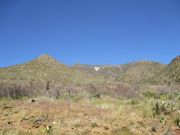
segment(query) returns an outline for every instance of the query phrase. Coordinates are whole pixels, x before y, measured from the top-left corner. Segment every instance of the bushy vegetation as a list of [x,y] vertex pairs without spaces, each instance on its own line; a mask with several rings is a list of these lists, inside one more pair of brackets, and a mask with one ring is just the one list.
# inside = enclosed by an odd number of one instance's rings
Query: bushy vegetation
[[160,115],[161,114],[168,115],[175,111],[176,111],[176,106],[177,106],[175,102],[171,101],[167,101],[159,100],[160,101],[155,101],[153,108],[154,114],[155,115]]
[[[164,70],[165,65],[155,62],[137,62],[123,65],[115,66],[100,66],[100,70],[98,72],[94,70],[94,66],[89,66],[85,65],[81,66],[75,66],[70,68],[67,66],[57,61],[50,56],[44,55],[40,57],[27,63],[6,68],[0,68],[0,77],[1,85],[0,89],[2,89],[0,96],[8,97],[17,98],[24,96],[28,96],[28,97],[32,95],[37,96],[47,96],[57,98],[68,95],[70,96],[79,95],[79,93],[88,93],[89,96],[99,95],[99,97],[102,95],[106,95],[117,98],[125,97],[126,98],[136,98],[140,96],[141,90],[145,91],[143,85],[148,85],[149,88],[152,84],[145,81],[151,82],[147,78],[151,78],[161,70]],[[175,67],[177,68],[172,68],[173,72],[176,71],[178,72],[179,66],[177,66],[179,60],[178,57],[167,67]],[[153,97],[157,96],[155,92],[150,91],[146,91],[142,94],[147,97]],[[165,91],[167,88],[162,86],[161,88],[152,88],[156,91]],[[49,81],[49,88],[47,91],[47,84]],[[177,86],[174,83],[173,86]],[[169,92],[168,90],[165,92]],[[84,96],[87,97],[87,95]]]
[[180,56],[177,56],[176,58],[172,60],[170,64],[169,64],[161,71],[155,76],[155,79],[157,83],[159,82],[163,82],[161,81],[168,83],[172,82],[172,81],[180,84]]
[[12,83],[7,83],[8,82],[4,83],[0,83],[0,98],[4,98],[5,97],[15,99],[19,99],[23,97],[33,97],[31,96],[35,95],[35,91],[33,91],[33,86],[32,88],[31,84],[21,83],[23,82],[14,83],[10,82]]

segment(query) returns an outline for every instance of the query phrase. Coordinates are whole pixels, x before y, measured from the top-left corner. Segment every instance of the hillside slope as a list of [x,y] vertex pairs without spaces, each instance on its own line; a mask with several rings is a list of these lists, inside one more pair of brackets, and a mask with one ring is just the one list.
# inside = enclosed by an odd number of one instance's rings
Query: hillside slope
[[180,83],[180,56],[177,56],[176,58],[172,60],[170,64],[169,64],[156,76],[155,77],[156,81],[171,82],[173,82]]
[[[95,66],[89,65],[81,65],[79,64],[72,67],[87,74],[91,74],[95,76],[95,75],[99,75],[107,77],[107,76],[110,77],[110,76],[115,78],[117,81],[128,82],[139,82],[144,81],[152,77],[161,71],[161,70],[166,66],[160,63],[156,62],[140,61],[141,62],[136,62],[127,64],[119,65],[93,65]],[[98,69],[97,71],[95,70]]]
[[123,74],[119,79],[126,82],[145,82],[150,78],[157,74],[166,67],[162,64],[157,62],[139,61],[141,62],[130,63],[130,64],[123,65]]
[[57,81],[64,81],[70,75],[69,72],[70,71],[68,67],[63,64],[60,63],[50,56],[46,55],[43,55],[27,63],[13,66],[5,68],[0,68],[0,79],[7,80],[5,79],[12,80],[23,80],[32,81],[30,80],[37,81],[48,81],[52,80]]
[[8,82],[7,81],[11,82],[15,81],[17,82],[22,81],[40,83],[52,82],[62,84],[79,84],[100,83],[104,81],[104,77],[99,75],[93,76],[91,75],[93,74],[88,74],[81,71],[82,70],[73,69],[61,63],[60,63],[52,57],[48,55],[43,55],[29,62],[22,64],[12,66],[5,68],[0,68],[0,80]]
[[79,64],[69,67],[59,62],[50,56],[48,55],[43,55],[33,60],[24,64],[21,64],[5,68],[0,68],[0,80],[3,81],[9,80],[10,81],[26,81],[45,82],[50,81],[67,84],[67,83],[76,84],[102,83],[107,81],[112,82],[141,83],[140,82],[144,83],[148,82],[149,84],[155,80],[157,83],[162,82],[169,80],[172,80],[179,83],[180,81],[180,56],[176,57],[169,65],[165,65],[157,62],[153,62],[143,61],[126,64],[118,65],[87,65]]

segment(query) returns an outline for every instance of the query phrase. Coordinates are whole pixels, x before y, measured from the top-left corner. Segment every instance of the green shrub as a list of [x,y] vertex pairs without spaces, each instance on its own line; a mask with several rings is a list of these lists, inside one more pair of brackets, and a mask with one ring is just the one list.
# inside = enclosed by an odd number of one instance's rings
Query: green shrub
[[145,97],[152,98],[158,98],[158,95],[155,93],[151,91],[145,91],[147,92],[143,92],[143,94]]
[[159,119],[159,120],[161,124],[165,124],[166,122],[165,117],[161,116]]
[[131,105],[135,105],[139,104],[139,101],[136,99],[132,99],[130,102]]
[[155,101],[155,103],[153,105],[153,112],[154,116],[157,115],[158,115],[162,114],[167,115],[175,111],[176,110],[176,106],[175,102],[171,101],[164,101],[158,100],[160,101]]
[[91,122],[91,127],[94,128],[98,126],[97,123],[93,122],[92,124]]
[[180,127],[180,117],[179,117],[175,119],[175,121],[176,125]]

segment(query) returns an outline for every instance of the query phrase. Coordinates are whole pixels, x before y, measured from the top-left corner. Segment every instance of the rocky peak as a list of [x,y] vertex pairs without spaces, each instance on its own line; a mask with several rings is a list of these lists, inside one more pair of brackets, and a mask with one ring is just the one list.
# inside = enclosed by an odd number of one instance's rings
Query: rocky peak
[[38,58],[34,60],[34,61],[48,65],[54,66],[52,65],[62,64],[55,59],[49,55],[45,54],[38,57]]
[[178,62],[180,63],[180,56],[177,56],[177,57],[173,59],[171,63]]

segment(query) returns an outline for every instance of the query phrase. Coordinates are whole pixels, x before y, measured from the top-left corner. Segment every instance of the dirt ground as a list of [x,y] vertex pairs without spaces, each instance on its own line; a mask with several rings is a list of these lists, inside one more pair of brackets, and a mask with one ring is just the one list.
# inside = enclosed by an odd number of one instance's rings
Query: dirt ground
[[139,106],[117,101],[109,99],[94,99],[92,100],[86,99],[78,101],[68,100],[55,100],[47,98],[38,98],[34,100],[30,99],[16,100],[2,100],[0,103],[0,135],[42,135],[46,134],[59,135],[172,135],[173,133],[176,135],[180,135],[180,129],[173,124],[172,121],[167,119],[166,124],[160,123],[158,118],[152,117],[148,110],[145,106],[144,110]]

